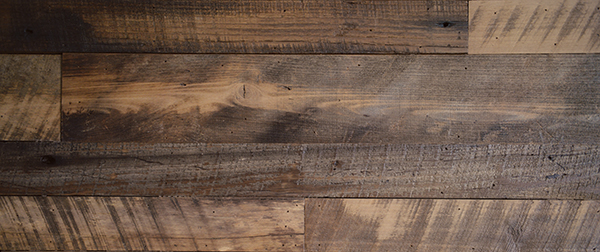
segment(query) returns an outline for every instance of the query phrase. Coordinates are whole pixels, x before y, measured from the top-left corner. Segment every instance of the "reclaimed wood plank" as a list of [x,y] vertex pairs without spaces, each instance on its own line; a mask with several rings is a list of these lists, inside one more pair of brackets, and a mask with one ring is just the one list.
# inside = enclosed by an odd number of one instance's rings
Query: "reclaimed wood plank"
[[134,0],[112,0],[106,1],[82,0],[1,0],[0,5],[0,52],[154,52],[187,53],[467,53],[468,2],[451,0],[437,1],[427,0],[399,1],[287,0],[280,1],[266,0],[251,1],[225,0],[153,0],[141,2]]
[[268,200],[175,198],[123,197],[40,197],[6,196],[0,198],[0,250],[30,250],[79,251],[83,250],[164,251],[303,251],[304,215],[304,200],[272,199]]
[[13,55],[1,54],[0,59],[0,141],[60,141],[60,102],[61,82],[60,55]]
[[471,144],[500,143],[597,143],[600,139],[600,83],[598,67],[600,59],[593,55],[449,55],[219,55],[105,54],[64,54],[63,59],[62,140],[77,142],[147,142],[154,143],[191,142],[224,143],[401,143]]
[[600,248],[600,201],[547,200],[474,200],[458,199],[454,200],[434,199],[306,199],[306,251],[313,251],[594,251]]
[[430,145],[410,144],[406,145],[360,144],[312,144],[298,145],[276,144],[138,144],[126,143],[104,144],[80,143],[1,143],[0,148],[0,194],[5,195],[158,196],[241,197],[394,197],[427,198],[600,199],[599,149],[597,145],[570,145],[560,144],[538,145]]
[[600,3],[596,0],[537,0],[531,1],[509,0],[478,0],[469,2],[469,39],[468,54],[500,54],[523,53],[600,53]]

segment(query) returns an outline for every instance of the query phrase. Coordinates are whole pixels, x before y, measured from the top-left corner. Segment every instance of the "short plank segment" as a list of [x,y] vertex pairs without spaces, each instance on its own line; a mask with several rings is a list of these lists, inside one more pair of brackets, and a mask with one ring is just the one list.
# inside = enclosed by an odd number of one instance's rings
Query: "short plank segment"
[[468,2],[451,0],[436,1],[430,0],[388,1],[302,0],[282,0],[278,1],[266,0],[152,0],[140,2],[133,0],[27,0],[0,0],[0,52],[159,52],[182,53],[466,53],[468,30]]
[[600,58],[593,55],[462,55],[458,56],[430,55],[367,56],[363,55],[219,55],[101,54],[64,54],[63,59],[62,140],[77,142],[148,142],[152,143],[187,142],[230,143],[445,143],[597,143],[600,139],[600,96],[599,73]]
[[600,201],[513,200],[455,200],[433,199],[306,199],[306,251],[595,251],[600,248]]
[[424,198],[499,198],[522,199],[540,198],[551,199],[600,199],[600,151],[597,145],[442,145],[317,144],[297,145],[274,144],[145,144],[1,143],[0,148],[0,195],[15,195],[176,196],[202,196],[213,197],[232,196],[255,197],[401,197]]
[[60,141],[60,102],[61,82],[60,55],[10,55],[2,54],[0,58],[0,141]]
[[516,0],[477,0],[469,2],[469,31],[468,54],[498,54],[521,53],[600,53],[600,2],[596,0],[530,0],[526,1]]
[[304,200],[259,200],[223,199],[215,200],[187,198],[109,197],[40,197],[6,196],[0,198],[0,250],[48,250],[57,251],[74,250],[79,251],[92,250],[147,251],[302,251],[304,238]]

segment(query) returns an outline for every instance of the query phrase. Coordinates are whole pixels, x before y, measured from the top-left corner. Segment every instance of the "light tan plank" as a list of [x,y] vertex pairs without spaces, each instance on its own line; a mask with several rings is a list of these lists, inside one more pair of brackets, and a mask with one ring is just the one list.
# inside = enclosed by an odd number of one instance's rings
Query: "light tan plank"
[[469,2],[469,35],[468,50],[469,54],[545,53],[600,53],[600,2],[596,0],[534,0],[530,1],[512,0],[476,0]]
[[0,194],[9,195],[173,196],[320,197],[500,198],[523,199],[537,198],[554,199],[600,199],[600,151],[597,145],[532,144],[518,145],[434,145],[332,144],[289,145],[285,144],[130,144],[52,143],[43,144],[29,143],[1,143],[0,148]]
[[302,251],[304,226],[304,200],[263,200],[221,199],[211,200],[205,199],[183,198],[99,197],[13,197],[0,197],[0,250],[132,250],[155,251]]
[[306,251],[313,251],[594,251],[600,248],[600,201],[580,201],[516,200],[452,200],[430,199],[306,199]]
[[61,81],[60,76],[61,72],[60,67],[60,55],[10,55],[2,54],[0,58],[0,140],[11,141],[58,141],[60,137],[60,87]]
[[386,1],[306,0],[149,0],[141,2],[126,0],[0,0],[0,52],[127,52],[216,53],[467,53],[467,0],[424,1],[418,0]]
[[600,141],[600,89],[598,74],[599,57],[592,55],[308,55],[228,55],[138,54],[64,54],[63,59],[62,140],[75,142],[224,143],[418,143],[446,144],[543,143],[596,143]]

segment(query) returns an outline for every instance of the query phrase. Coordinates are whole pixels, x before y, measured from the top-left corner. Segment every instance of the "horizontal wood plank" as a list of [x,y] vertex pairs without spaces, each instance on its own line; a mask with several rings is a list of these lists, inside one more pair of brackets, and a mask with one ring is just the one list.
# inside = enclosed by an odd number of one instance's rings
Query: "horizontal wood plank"
[[248,200],[226,199],[213,200],[189,198],[97,197],[0,197],[0,250],[69,251],[99,250],[120,251],[303,251],[304,215],[304,200]]
[[165,1],[107,0],[103,1],[89,0],[1,0],[0,5],[0,52],[159,52],[182,53],[466,53],[468,30],[468,2],[451,0],[436,1],[430,0],[395,1],[293,0],[175,0]]
[[477,0],[469,2],[469,31],[468,54],[498,54],[521,53],[600,53],[600,2],[596,0],[530,0],[526,1],[516,0]]
[[323,144],[289,145],[281,144],[145,144],[1,143],[0,148],[0,195],[79,195],[102,196],[193,196],[216,197],[229,196],[252,197],[396,197],[429,198],[600,199],[600,151],[597,145],[431,145]]
[[60,55],[13,55],[1,54],[0,59],[0,141],[60,141],[60,120],[61,64]]
[[306,199],[306,251],[313,251],[594,251],[600,248],[600,201],[586,201],[510,200],[469,200],[415,199]]
[[143,142],[158,143],[186,142],[227,143],[463,143],[597,143],[600,139],[600,81],[598,68],[600,58],[593,55],[401,55],[395,56],[339,55],[238,55],[65,54],[63,58],[62,140],[77,142]]

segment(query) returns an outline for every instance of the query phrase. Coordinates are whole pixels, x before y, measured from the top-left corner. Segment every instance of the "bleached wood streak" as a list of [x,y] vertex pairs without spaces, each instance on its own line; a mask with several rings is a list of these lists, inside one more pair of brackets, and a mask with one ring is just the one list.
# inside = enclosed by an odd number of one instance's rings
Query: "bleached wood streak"
[[306,251],[313,251],[594,251],[600,248],[600,201],[547,200],[472,200],[458,199],[454,200],[432,199],[306,199]]
[[530,1],[512,0],[477,0],[469,2],[469,42],[468,50],[469,54],[498,54],[521,53],[600,53],[600,2],[596,0],[534,0]]

